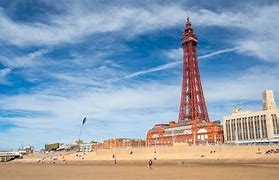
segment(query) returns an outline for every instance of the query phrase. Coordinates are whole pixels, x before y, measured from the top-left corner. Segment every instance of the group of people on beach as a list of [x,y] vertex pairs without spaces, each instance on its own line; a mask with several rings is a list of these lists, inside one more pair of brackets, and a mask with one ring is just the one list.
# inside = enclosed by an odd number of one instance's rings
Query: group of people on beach
[[[152,168],[153,163],[152,159],[149,159],[148,162],[148,166],[151,170]],[[115,166],[117,163],[116,155],[114,154],[113,153],[112,157],[114,161]],[[132,155],[134,153],[132,151],[128,154]],[[156,151],[153,152],[156,153]],[[156,160],[156,158],[153,159]]]

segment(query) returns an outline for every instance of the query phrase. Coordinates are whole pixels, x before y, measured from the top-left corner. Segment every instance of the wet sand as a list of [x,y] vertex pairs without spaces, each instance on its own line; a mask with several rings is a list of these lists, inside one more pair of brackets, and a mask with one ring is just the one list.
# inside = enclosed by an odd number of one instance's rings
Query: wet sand
[[151,170],[146,164],[138,163],[140,164],[135,163],[127,163],[115,165],[111,164],[38,164],[34,163],[0,164],[0,179],[7,180],[13,179],[18,180],[26,179],[31,180],[47,180],[51,179],[68,180],[77,180],[96,179],[100,180],[105,179],[174,179],[228,179],[236,180],[242,179],[249,180],[266,179],[264,180],[273,179],[278,179],[279,175],[279,164],[171,164],[157,163],[155,162]]

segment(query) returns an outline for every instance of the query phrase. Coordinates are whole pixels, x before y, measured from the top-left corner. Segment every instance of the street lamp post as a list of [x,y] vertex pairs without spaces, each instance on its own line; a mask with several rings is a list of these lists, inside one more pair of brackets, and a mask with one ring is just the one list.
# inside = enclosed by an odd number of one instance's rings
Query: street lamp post
[[80,139],[82,131],[82,128],[86,121],[86,117],[84,117],[82,122],[79,135],[78,144],[78,152],[80,152]]

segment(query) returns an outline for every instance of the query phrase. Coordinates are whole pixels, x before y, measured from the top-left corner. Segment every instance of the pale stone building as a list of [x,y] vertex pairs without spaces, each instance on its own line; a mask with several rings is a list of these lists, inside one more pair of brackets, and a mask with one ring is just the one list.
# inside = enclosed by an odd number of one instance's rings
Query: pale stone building
[[268,142],[279,143],[279,111],[276,107],[276,103],[274,99],[273,92],[272,90],[265,90],[262,95],[263,99],[262,111],[252,112],[247,111],[243,111],[239,108],[234,108],[232,115],[223,117],[223,121],[224,137],[225,143],[261,143]]

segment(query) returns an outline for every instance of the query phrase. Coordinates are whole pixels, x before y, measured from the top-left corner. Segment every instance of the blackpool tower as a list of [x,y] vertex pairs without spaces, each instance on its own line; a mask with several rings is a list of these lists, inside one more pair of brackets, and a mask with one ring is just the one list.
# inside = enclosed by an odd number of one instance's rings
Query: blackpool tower
[[170,121],[166,124],[155,124],[152,128],[148,130],[146,140],[147,146],[168,145],[175,145],[176,143],[192,145],[203,144],[207,144],[209,143],[214,144],[223,143],[223,133],[222,126],[219,121],[210,122],[203,93],[201,81],[198,64],[197,53],[197,47],[198,41],[191,24],[189,18],[187,18],[186,25],[182,36],[183,58],[183,67],[182,90],[181,95],[179,116],[178,121]]
[[180,105],[179,118],[179,122],[186,121],[190,123],[194,123],[209,122],[209,119],[207,110],[203,93],[198,64],[197,53],[197,45],[198,41],[191,24],[189,18],[187,17],[186,27],[182,36],[183,56],[183,70],[182,89]]

